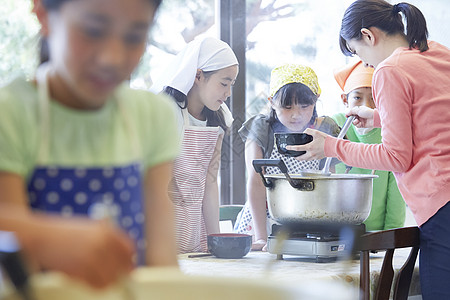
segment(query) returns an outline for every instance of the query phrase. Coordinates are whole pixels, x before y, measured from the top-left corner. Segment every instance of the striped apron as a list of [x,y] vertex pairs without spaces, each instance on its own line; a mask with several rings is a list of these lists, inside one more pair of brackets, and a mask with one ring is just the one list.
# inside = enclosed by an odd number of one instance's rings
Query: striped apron
[[[189,124],[188,113],[186,109],[182,109],[183,121],[182,143],[181,152],[174,162],[173,178],[170,186],[169,193],[174,204],[175,212],[176,239],[179,253],[198,252],[207,252],[207,236],[203,213],[203,202],[208,169],[219,137],[223,130],[219,127],[208,127],[192,126]],[[208,199],[208,201],[219,201],[215,199]]]

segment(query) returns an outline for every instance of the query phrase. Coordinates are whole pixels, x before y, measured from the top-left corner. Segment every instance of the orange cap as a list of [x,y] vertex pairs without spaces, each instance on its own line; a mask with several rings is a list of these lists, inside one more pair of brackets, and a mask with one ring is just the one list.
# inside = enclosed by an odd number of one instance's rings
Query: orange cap
[[355,89],[363,87],[372,87],[372,76],[375,69],[368,67],[364,67],[361,60],[353,64],[347,65],[341,68],[334,71],[334,76],[337,82],[346,95],[347,94]]

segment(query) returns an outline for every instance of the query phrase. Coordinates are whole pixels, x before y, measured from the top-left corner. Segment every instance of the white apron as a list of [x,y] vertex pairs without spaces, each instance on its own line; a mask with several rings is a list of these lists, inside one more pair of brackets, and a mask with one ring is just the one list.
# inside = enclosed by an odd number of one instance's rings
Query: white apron
[[182,143],[180,155],[175,159],[174,166],[173,177],[169,192],[175,208],[175,217],[176,237],[179,253],[198,252],[207,252],[207,234],[202,210],[208,169],[218,140],[223,131],[220,127],[209,127],[191,126],[189,122],[187,109],[182,109],[183,121]]

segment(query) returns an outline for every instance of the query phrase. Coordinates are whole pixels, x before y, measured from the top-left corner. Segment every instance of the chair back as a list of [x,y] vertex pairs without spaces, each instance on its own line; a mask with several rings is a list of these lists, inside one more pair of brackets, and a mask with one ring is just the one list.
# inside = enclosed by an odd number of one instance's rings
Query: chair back
[[237,217],[239,213],[242,209],[244,205],[221,205],[219,208],[219,219],[220,221],[231,220],[233,227],[234,225]]
[[373,251],[386,250],[378,282],[373,299],[376,300],[388,300],[390,296],[392,285],[394,279],[393,258],[395,249],[411,247],[409,257],[398,272],[393,288],[393,300],[407,300],[412,276],[420,244],[420,233],[419,229],[416,225],[415,227],[406,227],[374,232],[369,232],[362,235],[358,242],[357,248],[360,253],[360,300],[370,300],[370,280],[369,257],[369,252]]

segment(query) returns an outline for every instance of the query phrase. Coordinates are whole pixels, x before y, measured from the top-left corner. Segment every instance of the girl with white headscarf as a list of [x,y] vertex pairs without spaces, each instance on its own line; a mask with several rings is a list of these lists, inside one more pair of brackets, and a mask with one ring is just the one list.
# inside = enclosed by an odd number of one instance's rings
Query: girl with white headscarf
[[172,181],[169,190],[170,195],[175,207],[176,235],[179,253],[196,252],[207,252],[207,234],[219,233],[219,200],[217,179],[223,135],[225,130],[230,126],[233,120],[230,111],[224,103],[231,94],[231,88],[234,83],[238,73],[238,60],[229,45],[218,39],[210,37],[193,40],[176,57],[165,73],[157,82],[153,88],[155,92],[161,91],[173,97],[180,108],[179,121],[183,139],[181,153],[175,161]]

